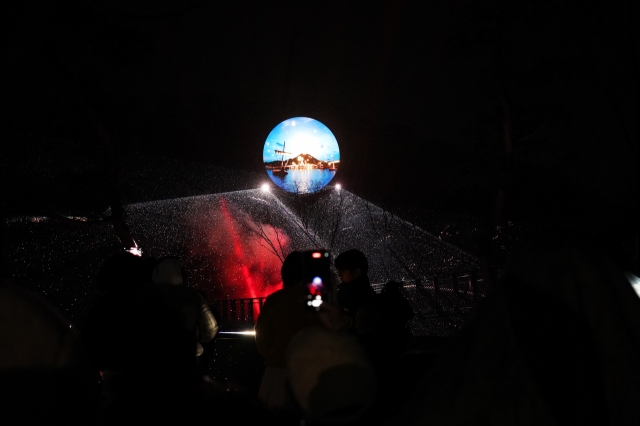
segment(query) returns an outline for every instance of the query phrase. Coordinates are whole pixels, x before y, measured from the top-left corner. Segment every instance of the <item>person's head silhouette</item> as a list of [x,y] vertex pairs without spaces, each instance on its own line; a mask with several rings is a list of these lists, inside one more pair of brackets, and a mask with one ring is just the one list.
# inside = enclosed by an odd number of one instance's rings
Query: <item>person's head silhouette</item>
[[335,266],[338,272],[338,275],[342,283],[349,283],[361,277],[366,277],[368,274],[368,261],[365,255],[360,250],[354,249],[350,249],[340,254],[335,260]]
[[283,287],[290,287],[302,284],[303,276],[303,256],[301,252],[293,251],[284,260],[281,270],[281,274],[283,285]]

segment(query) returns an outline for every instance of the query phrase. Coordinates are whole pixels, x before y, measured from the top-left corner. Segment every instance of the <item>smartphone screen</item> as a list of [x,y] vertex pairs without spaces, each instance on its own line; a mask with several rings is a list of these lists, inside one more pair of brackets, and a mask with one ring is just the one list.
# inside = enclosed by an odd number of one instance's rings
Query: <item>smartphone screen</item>
[[319,310],[322,304],[327,301],[330,294],[330,254],[328,250],[309,250],[303,252],[303,277],[305,289],[305,307],[312,310]]

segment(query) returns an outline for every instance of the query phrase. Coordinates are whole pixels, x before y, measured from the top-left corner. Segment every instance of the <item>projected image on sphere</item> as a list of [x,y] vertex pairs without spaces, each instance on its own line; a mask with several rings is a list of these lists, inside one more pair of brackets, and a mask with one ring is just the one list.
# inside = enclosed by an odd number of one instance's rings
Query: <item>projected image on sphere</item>
[[263,158],[265,169],[269,177],[278,187],[289,192],[302,194],[315,192],[326,186],[333,178],[337,172],[340,161],[340,155],[337,140],[333,134],[324,124],[314,119],[306,117],[294,117],[286,120],[277,125],[269,134],[265,142],[263,153]]

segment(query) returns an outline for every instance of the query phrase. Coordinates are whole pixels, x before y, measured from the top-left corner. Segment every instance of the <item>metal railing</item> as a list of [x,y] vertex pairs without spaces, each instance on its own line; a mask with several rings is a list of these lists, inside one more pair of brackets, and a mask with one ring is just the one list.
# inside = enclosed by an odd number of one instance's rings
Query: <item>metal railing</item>
[[407,282],[403,285],[405,297],[411,302],[416,314],[431,317],[440,317],[467,314],[485,295],[484,280],[475,272],[458,275],[448,275],[434,276],[426,279]]
[[[485,295],[483,280],[476,271],[468,273],[427,277],[421,280],[403,281],[402,292],[414,309],[416,316],[416,321],[466,315]],[[260,298],[254,298],[215,300],[212,305],[217,311],[222,328],[229,330],[253,328],[266,298],[265,296]],[[384,283],[373,283],[373,287],[378,293],[384,288]]]
[[223,300],[217,300],[213,301],[212,305],[218,313],[221,328],[230,329],[254,327],[256,321],[262,307],[267,297],[260,298],[229,299]]

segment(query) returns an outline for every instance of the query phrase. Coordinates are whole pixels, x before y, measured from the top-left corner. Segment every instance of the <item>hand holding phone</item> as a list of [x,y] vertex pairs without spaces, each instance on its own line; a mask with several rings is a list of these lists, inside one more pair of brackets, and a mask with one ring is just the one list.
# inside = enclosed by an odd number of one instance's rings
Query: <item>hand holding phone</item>
[[303,252],[303,282],[305,290],[305,297],[304,302],[307,309],[319,311],[321,306],[328,301],[331,293],[330,278],[330,254],[328,250],[308,250]]

